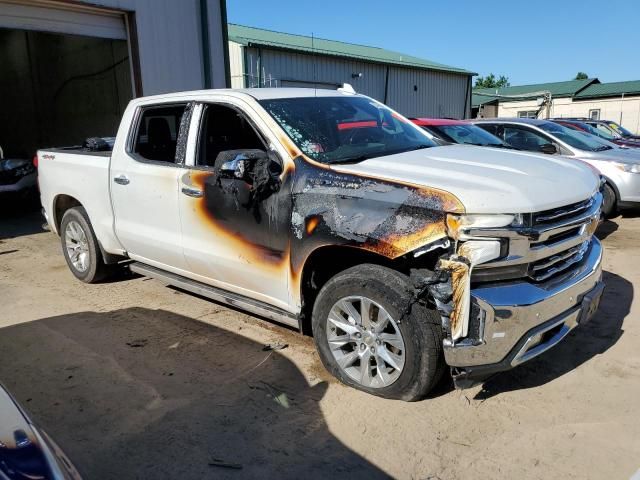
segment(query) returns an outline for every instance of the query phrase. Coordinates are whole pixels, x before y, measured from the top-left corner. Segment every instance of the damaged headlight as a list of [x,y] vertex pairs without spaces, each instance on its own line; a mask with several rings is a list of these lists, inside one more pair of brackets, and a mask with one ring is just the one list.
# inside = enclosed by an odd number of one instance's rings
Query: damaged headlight
[[447,214],[447,227],[449,235],[453,238],[458,239],[464,230],[473,229],[478,229],[501,228],[511,226],[517,227],[523,225],[523,214],[469,214],[465,215]]

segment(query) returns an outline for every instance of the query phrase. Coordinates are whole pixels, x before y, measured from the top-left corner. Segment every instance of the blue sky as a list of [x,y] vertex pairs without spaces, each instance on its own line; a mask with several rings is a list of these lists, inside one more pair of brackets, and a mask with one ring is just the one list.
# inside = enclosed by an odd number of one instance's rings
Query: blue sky
[[507,75],[513,85],[573,79],[579,70],[606,82],[640,79],[640,0],[549,0],[526,1],[411,0],[379,1],[318,0],[306,2],[302,0],[227,0],[228,20],[235,23],[281,31],[381,47],[468,69],[483,75],[490,73]]

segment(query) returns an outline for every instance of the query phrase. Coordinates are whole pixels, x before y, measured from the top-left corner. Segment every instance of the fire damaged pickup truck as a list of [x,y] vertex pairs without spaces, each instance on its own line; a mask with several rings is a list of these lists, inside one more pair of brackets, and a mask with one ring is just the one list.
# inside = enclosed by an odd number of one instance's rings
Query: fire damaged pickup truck
[[83,282],[98,282],[118,266],[296,328],[313,335],[322,363],[342,382],[375,395],[404,400],[420,399],[435,385],[448,365],[457,385],[463,388],[527,361],[548,350],[595,313],[602,292],[601,245],[593,235],[599,221],[601,202],[598,177],[578,162],[527,153],[460,145],[438,146],[427,133],[402,116],[370,98],[346,90],[266,89],[196,91],[136,99],[128,105],[114,143],[88,142],[94,147],[49,149],[38,152],[42,205],[52,230],[60,235],[64,256],[72,273]]

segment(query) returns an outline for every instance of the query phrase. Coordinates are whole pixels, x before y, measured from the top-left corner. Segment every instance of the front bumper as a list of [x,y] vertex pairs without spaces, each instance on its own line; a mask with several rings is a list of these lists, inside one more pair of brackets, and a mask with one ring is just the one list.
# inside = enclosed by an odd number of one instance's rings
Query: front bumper
[[454,370],[456,385],[463,388],[473,385],[500,371],[508,370],[541,354],[558,343],[575,327],[589,320],[597,307],[603,287],[602,278],[602,246],[595,236],[579,268],[543,283],[532,283],[525,280],[482,286],[471,290],[474,320],[478,324],[479,342],[444,343],[445,360]]

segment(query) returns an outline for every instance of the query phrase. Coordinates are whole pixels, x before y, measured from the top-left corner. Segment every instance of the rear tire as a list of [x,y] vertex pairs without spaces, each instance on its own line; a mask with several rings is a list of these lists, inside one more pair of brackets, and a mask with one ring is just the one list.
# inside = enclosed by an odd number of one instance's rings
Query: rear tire
[[617,212],[617,197],[614,189],[606,182],[602,189],[603,196],[602,211],[602,215],[604,219],[614,217]]
[[407,308],[413,298],[414,289],[407,276],[389,268],[371,264],[362,264],[339,273],[327,282],[319,293],[313,309],[312,324],[315,344],[325,368],[343,383],[376,396],[413,402],[422,398],[440,381],[445,366],[442,348],[442,327],[438,313],[417,303],[413,304],[408,314]]
[[102,254],[96,237],[85,209],[81,207],[74,207],[64,212],[60,228],[60,237],[64,256],[69,268],[76,278],[86,283],[95,283],[105,278],[109,271],[103,260]]

